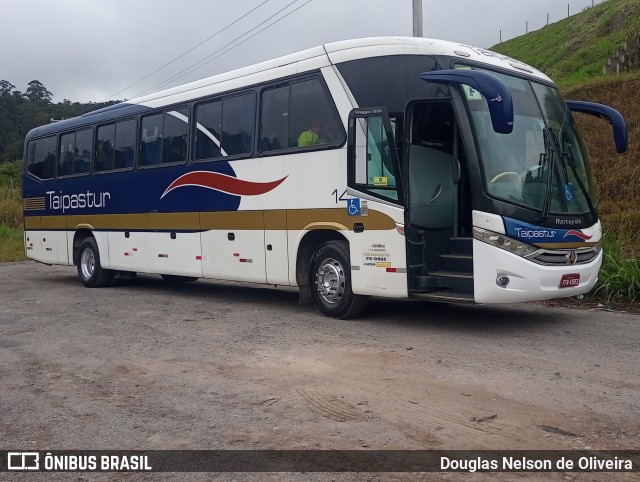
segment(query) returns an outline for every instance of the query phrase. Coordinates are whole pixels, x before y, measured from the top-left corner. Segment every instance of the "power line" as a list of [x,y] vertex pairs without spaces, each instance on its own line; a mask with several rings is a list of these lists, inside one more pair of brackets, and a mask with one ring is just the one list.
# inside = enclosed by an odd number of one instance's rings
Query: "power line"
[[150,93],[165,86],[170,83],[187,75],[236,48],[255,36],[274,25],[308,4],[314,0],[308,0],[285,15],[276,20],[230,48],[227,48],[243,37],[267,22],[300,0],[294,0],[254,27],[240,35],[211,54],[179,72],[170,78],[151,87],[134,96],[134,98]]
[[145,80],[188,54],[231,27],[267,3],[272,0],[266,0],[261,3],[215,33],[191,48],[176,57],[142,78],[122,89],[108,97],[105,101],[106,101],[127,90]]

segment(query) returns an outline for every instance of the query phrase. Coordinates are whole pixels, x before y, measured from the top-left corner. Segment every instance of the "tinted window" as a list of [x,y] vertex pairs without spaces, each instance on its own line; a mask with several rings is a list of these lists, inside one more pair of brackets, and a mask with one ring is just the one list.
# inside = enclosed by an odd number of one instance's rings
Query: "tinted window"
[[228,155],[238,155],[250,153],[252,149],[253,129],[255,114],[255,98],[253,94],[244,95],[228,98],[223,100],[222,148]]
[[136,135],[136,120],[134,119],[116,123],[115,134],[115,141],[114,164],[114,169],[130,168],[134,167]]
[[147,166],[170,163],[177,163],[187,161],[187,146],[189,114],[189,108],[183,108],[149,116],[143,118],[142,123],[140,154],[140,166]]
[[54,136],[30,142],[28,148],[27,171],[33,175],[41,179],[50,179],[54,177],[55,171],[57,144],[57,139]]
[[289,86],[286,86],[278,88],[266,90],[262,93],[261,127],[260,148],[262,152],[265,152],[287,148],[288,144],[288,126],[289,104]]
[[160,164],[162,160],[162,140],[163,122],[164,114],[157,114],[142,118],[140,157],[139,164],[142,166],[147,166]]
[[92,129],[86,129],[77,132],[75,138],[74,161],[74,167],[73,174],[90,173],[93,144],[93,133]]
[[288,147],[310,147],[314,145],[332,144],[343,139],[343,132],[332,110],[330,100],[318,79],[314,79],[291,84],[289,118],[289,132]]
[[436,69],[436,61],[434,57],[418,55],[395,55],[354,60],[337,64],[339,70],[359,106],[387,106],[389,112],[402,113],[411,99],[446,98],[450,96],[448,88],[443,88],[442,84],[428,83],[420,78],[419,73]]
[[60,145],[60,154],[58,160],[58,176],[64,176],[73,174],[74,149],[75,139],[75,132],[61,136]]
[[307,148],[341,143],[344,139],[344,131],[339,121],[334,114],[330,97],[326,93],[319,79],[312,79],[293,83],[291,85],[263,91],[262,98],[260,147],[262,152],[291,148]]
[[113,156],[115,140],[115,125],[111,124],[112,125],[102,126],[97,129],[96,154],[96,160],[94,170],[97,172],[108,170],[112,170],[114,168],[113,161]]
[[189,113],[188,109],[183,109],[166,112],[164,115],[164,124],[162,154],[162,163],[178,163],[186,161],[187,157],[187,152],[188,120]]
[[194,157],[197,159],[204,159],[220,157],[222,152],[220,148],[221,142],[222,118],[222,101],[217,101],[197,106],[196,111],[196,131],[195,152]]

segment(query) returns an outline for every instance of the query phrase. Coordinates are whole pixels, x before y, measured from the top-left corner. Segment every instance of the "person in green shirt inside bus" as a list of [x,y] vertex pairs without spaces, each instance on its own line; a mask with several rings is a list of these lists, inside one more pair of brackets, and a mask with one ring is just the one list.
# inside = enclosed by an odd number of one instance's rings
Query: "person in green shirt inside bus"
[[321,124],[319,120],[316,120],[313,124],[311,128],[301,133],[298,139],[298,147],[309,147],[315,145],[319,143],[319,135],[321,128]]

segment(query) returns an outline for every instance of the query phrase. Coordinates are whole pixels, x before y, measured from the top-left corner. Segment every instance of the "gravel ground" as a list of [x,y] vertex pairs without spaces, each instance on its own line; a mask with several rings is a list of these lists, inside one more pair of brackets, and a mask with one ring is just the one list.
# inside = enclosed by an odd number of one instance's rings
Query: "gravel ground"
[[[323,317],[311,307],[299,307],[295,289],[204,280],[184,285],[166,285],[159,276],[143,275],[133,282],[105,289],[83,289],[72,267],[53,267],[29,262],[0,264],[0,439],[2,448],[23,450],[196,449],[640,449],[640,315],[542,304],[499,306],[463,306],[374,299],[359,320],[341,321]],[[24,480],[367,480],[484,479],[633,480],[629,474],[447,474],[20,474]]]

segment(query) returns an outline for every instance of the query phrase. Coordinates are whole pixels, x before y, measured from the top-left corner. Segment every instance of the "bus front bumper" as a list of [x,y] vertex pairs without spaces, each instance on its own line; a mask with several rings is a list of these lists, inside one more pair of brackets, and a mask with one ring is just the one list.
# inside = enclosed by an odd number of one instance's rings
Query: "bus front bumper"
[[596,284],[602,259],[602,251],[589,263],[570,266],[549,266],[541,265],[478,240],[473,239],[474,291],[475,303],[507,303],[536,301],[580,295],[592,289]]

